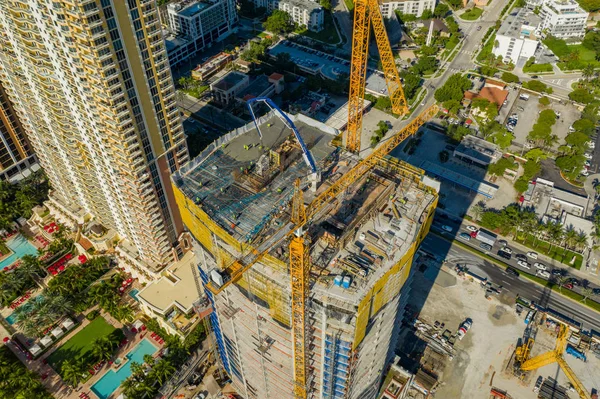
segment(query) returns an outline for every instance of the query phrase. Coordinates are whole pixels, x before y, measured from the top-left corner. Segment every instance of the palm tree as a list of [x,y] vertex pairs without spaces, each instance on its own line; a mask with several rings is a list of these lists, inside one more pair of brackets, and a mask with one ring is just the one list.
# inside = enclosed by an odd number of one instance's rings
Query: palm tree
[[580,231],[576,238],[575,239],[575,247],[579,249],[581,251],[586,247],[588,242],[588,238],[587,234],[584,231]]
[[582,301],[584,302],[588,301],[586,300],[593,295],[595,295],[594,291],[591,287],[587,286],[583,288],[582,287],[581,294],[583,297]]
[[572,248],[578,235],[576,231],[572,228],[569,228],[566,232],[564,236],[564,239],[565,249],[568,245],[570,249],[571,248]]
[[162,359],[154,365],[151,372],[153,376],[159,383],[161,385],[173,374],[174,374],[176,370],[174,366],[168,361],[164,359]]
[[556,284],[559,286],[559,291],[562,292],[562,288],[564,284],[565,285],[569,279],[569,277],[562,275],[560,275],[555,277]]
[[79,383],[81,379],[83,371],[81,367],[81,363],[73,362],[69,360],[65,360],[61,366],[61,376],[65,382],[75,388]]
[[112,356],[113,351],[112,346],[110,342],[107,337],[100,337],[95,339],[92,343],[92,353],[98,361],[105,361],[109,360]]
[[590,63],[588,63],[584,68],[582,71],[582,77],[587,81],[588,81],[594,76],[595,72],[593,65]]
[[128,378],[121,383],[121,387],[123,391],[124,394],[129,398],[134,398],[138,397],[139,389],[138,391],[138,386],[139,382],[132,376],[132,377]]
[[153,356],[149,354],[145,354],[143,358],[144,362],[150,366],[152,366],[153,365],[155,361]]
[[481,220],[480,219],[485,210],[485,207],[483,203],[481,202],[478,203],[471,208],[471,213],[473,214],[473,218],[475,219],[475,221]]

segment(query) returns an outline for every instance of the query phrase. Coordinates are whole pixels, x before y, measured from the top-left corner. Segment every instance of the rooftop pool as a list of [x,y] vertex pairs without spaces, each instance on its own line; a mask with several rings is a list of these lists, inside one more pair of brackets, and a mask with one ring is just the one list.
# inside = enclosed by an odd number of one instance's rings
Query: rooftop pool
[[144,338],[143,340],[126,355],[126,362],[116,371],[112,369],[105,373],[91,388],[92,392],[101,399],[106,399],[115,391],[119,388],[120,384],[132,374],[131,367],[131,362],[144,363],[143,358],[145,354],[154,354],[158,349],[149,340]]
[[11,265],[19,259],[25,255],[37,255],[37,248],[30,243],[23,235],[17,234],[6,241],[6,245],[14,252],[5,259],[0,262],[0,271]]

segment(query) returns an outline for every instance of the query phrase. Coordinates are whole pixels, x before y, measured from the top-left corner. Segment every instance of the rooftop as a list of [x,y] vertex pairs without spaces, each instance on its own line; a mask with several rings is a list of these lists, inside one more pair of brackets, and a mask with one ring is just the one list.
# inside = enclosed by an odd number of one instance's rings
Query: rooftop
[[478,159],[489,164],[494,161],[495,158],[499,157],[497,145],[471,135],[466,135],[456,148],[455,152],[469,155],[470,157]]
[[250,98],[258,97],[262,95],[272,84],[269,79],[266,75],[261,75],[256,77],[252,83],[238,94],[237,97],[238,98],[246,100]]
[[164,270],[161,278],[153,282],[148,285],[138,293],[138,298],[157,312],[164,315],[174,306],[178,308],[183,312],[189,312],[192,308],[193,303],[200,297],[195,282],[195,278],[192,268],[197,267],[194,252],[189,251],[181,260]]
[[[345,175],[359,162],[354,154],[342,153],[330,143],[338,131],[303,115],[290,115],[316,161],[322,177],[316,188],[311,185],[310,171],[304,161],[299,147],[289,128],[279,119],[268,114],[259,123],[262,141],[253,125],[249,125],[215,147],[211,153],[191,162],[172,177],[179,189],[228,234],[241,243],[250,243],[255,250],[247,256],[272,248],[269,255],[285,264],[289,262],[288,245],[293,226],[290,220],[290,205],[295,180],[300,179],[305,203],[309,203]],[[342,311],[347,308],[353,314],[361,299],[372,288],[372,284],[395,266],[414,242],[427,213],[436,197],[435,191],[422,183],[422,171],[391,157],[382,161],[385,166],[375,166],[356,180],[339,196],[326,203],[310,220],[306,227],[311,239],[312,276],[315,281],[313,292],[314,298],[334,305]],[[289,274],[285,268],[273,267],[269,261],[265,260],[253,265],[253,270],[285,285],[289,285]]]
[[524,26],[535,29],[541,24],[541,18],[537,15],[533,13],[533,11],[527,8],[515,8],[506,18],[499,29],[497,34],[500,35],[518,38],[528,38],[536,41],[535,32],[530,31],[532,29],[524,29]]
[[201,12],[215,3],[193,0],[184,0],[179,2],[169,4],[168,9],[174,11],[178,14],[182,16],[190,18]]
[[464,98],[471,100],[482,98],[496,104],[500,108],[509,95],[508,91],[496,88],[497,87],[483,87],[478,94],[470,91],[464,92]]
[[227,74],[217,81],[210,86],[214,89],[215,88],[223,91],[227,91],[233,88],[239,84],[246,79],[248,79],[248,75],[240,72],[232,71]]
[[318,2],[302,0],[281,0],[280,3],[287,3],[291,5],[293,7],[297,7],[303,10],[308,10],[310,13],[314,10],[322,10],[323,8]]

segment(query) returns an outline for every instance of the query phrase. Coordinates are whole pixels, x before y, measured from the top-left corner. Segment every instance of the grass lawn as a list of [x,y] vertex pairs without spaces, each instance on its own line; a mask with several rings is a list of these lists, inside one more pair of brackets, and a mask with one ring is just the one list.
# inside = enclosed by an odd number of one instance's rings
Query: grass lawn
[[187,90],[183,90],[185,93],[191,96],[199,99],[204,92],[210,88],[208,85],[198,85]]
[[483,9],[475,7],[466,11],[460,15],[459,16],[461,19],[471,21],[477,20],[481,15],[483,11]]
[[351,12],[354,10],[354,4],[353,0],[344,0],[344,2],[348,10]]
[[583,262],[583,258],[581,254],[569,250],[555,245],[551,245],[544,241],[538,240],[531,235],[528,234],[524,240],[518,238],[516,241],[532,249],[537,252],[548,256],[564,264],[579,270]]
[[48,362],[54,370],[60,373],[61,366],[64,361],[68,359],[83,359],[85,363],[89,365],[95,360],[91,358],[92,341],[97,338],[116,334],[121,340],[124,336],[121,330],[115,328],[107,322],[104,318],[100,316],[95,319],[70,339],[57,350],[48,357]]
[[571,52],[576,51],[579,55],[578,61],[564,62],[559,62],[558,64],[561,69],[581,69],[589,63],[596,67],[600,67],[600,62],[595,60],[595,52],[587,48],[580,44],[574,45],[568,45],[564,40],[550,37],[542,41],[555,55],[561,59],[568,56]]
[[548,63],[543,63],[545,64],[536,64],[528,65],[526,64],[523,68],[523,73],[527,73],[552,72],[553,70],[552,65]]
[[331,11],[325,11],[324,16],[324,29],[319,32],[314,32],[307,29],[299,35],[305,36],[329,44],[335,44],[339,42],[340,38],[337,32]]

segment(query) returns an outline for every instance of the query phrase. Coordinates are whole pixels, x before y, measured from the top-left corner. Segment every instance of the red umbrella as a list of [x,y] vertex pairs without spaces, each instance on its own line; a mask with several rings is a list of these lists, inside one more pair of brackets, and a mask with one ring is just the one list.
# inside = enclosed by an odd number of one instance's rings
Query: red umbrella
[[83,264],[84,263],[87,261],[87,257],[86,256],[82,254],[83,255],[79,255],[78,258],[79,262]]
[[70,260],[72,258],[72,254],[68,253],[65,257],[66,259]]
[[8,337],[4,337],[3,340],[4,343],[6,343],[10,341],[10,338]]
[[58,270],[62,272],[62,271],[66,270],[65,269],[64,265],[60,265],[62,266],[59,266]]

